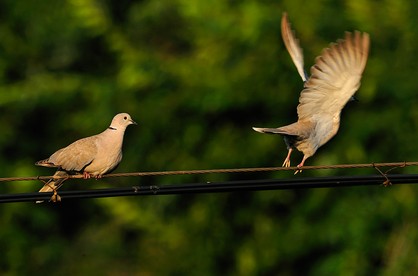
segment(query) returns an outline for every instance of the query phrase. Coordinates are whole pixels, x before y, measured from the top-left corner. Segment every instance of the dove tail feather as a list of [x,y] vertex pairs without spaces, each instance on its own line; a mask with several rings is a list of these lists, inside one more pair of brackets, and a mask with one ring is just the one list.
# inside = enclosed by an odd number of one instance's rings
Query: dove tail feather
[[45,159],[43,160],[38,161],[34,164],[37,166],[50,167],[60,167],[56,165],[55,164],[49,161],[49,159]]
[[[53,192],[58,190],[63,184],[67,179],[68,178],[60,178],[56,179],[52,178],[47,182],[46,182],[44,186],[38,191],[41,192]],[[68,176],[67,172],[60,170],[58,170],[54,175],[54,177],[63,177]],[[40,201],[36,201],[36,203],[41,203],[44,201],[42,200]]]
[[253,127],[253,131],[254,130],[261,133],[274,134],[289,134],[285,131],[281,130],[277,128],[261,128]]
[[40,192],[53,192],[55,190],[59,189],[63,184],[63,182],[67,179],[58,179],[56,180],[51,180],[46,183],[39,191]]

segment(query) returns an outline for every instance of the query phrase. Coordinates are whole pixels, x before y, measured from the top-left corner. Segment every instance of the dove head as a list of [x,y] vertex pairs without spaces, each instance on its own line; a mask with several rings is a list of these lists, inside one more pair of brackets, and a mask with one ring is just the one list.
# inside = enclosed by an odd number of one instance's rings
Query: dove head
[[113,119],[109,127],[109,128],[114,130],[123,129],[123,130],[126,129],[127,126],[132,124],[136,125],[137,123],[134,121],[132,119],[130,115],[126,113],[118,113]]

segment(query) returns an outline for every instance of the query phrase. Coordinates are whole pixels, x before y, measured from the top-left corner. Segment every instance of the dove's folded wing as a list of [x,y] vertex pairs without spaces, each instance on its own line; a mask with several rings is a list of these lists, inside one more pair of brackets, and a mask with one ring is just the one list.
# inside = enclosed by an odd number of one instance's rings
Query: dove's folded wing
[[98,150],[97,143],[97,135],[89,137],[78,140],[66,147],[59,150],[52,155],[48,160],[49,162],[54,164],[67,171],[81,171],[94,160]]

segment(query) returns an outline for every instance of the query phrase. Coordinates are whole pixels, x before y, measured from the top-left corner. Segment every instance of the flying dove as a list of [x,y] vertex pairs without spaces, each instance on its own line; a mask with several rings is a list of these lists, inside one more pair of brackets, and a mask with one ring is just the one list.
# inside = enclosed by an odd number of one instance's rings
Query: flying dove
[[[47,167],[54,167],[58,169],[53,178],[47,182],[39,192],[54,192],[53,200],[60,200],[59,196],[56,194],[56,190],[60,188],[68,175],[67,173],[82,172],[84,178],[88,178],[92,177],[99,178],[103,175],[110,172],[116,168],[122,159],[122,148],[124,133],[127,127],[132,124],[136,124],[128,113],[120,113],[114,117],[110,125],[106,130],[99,134],[78,140],[64,148],[57,151],[48,158],[35,163],[35,165]],[[38,204],[43,201],[37,201]]]
[[367,60],[370,41],[368,33],[361,33],[357,31],[353,33],[346,32],[344,40],[339,40],[323,50],[321,56],[317,57],[314,65],[311,69],[311,77],[307,78],[303,68],[303,54],[285,13],[282,18],[281,26],[284,43],[300,75],[305,82],[304,88],[301,92],[297,109],[298,119],[296,123],[277,128],[252,128],[257,132],[282,135],[288,149],[288,153],[282,166],[290,168],[290,157],[294,147],[304,154],[302,161],[297,167],[301,168],[309,157],[313,156],[318,148],[330,140],[337,132],[339,127],[341,110],[359,88],[361,79]]

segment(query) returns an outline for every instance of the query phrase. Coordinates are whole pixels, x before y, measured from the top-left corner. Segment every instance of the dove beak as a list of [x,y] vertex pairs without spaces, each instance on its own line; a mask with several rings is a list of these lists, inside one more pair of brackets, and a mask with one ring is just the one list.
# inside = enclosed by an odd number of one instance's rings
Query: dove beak
[[137,125],[138,125],[136,122],[131,119],[130,120],[130,124]]

